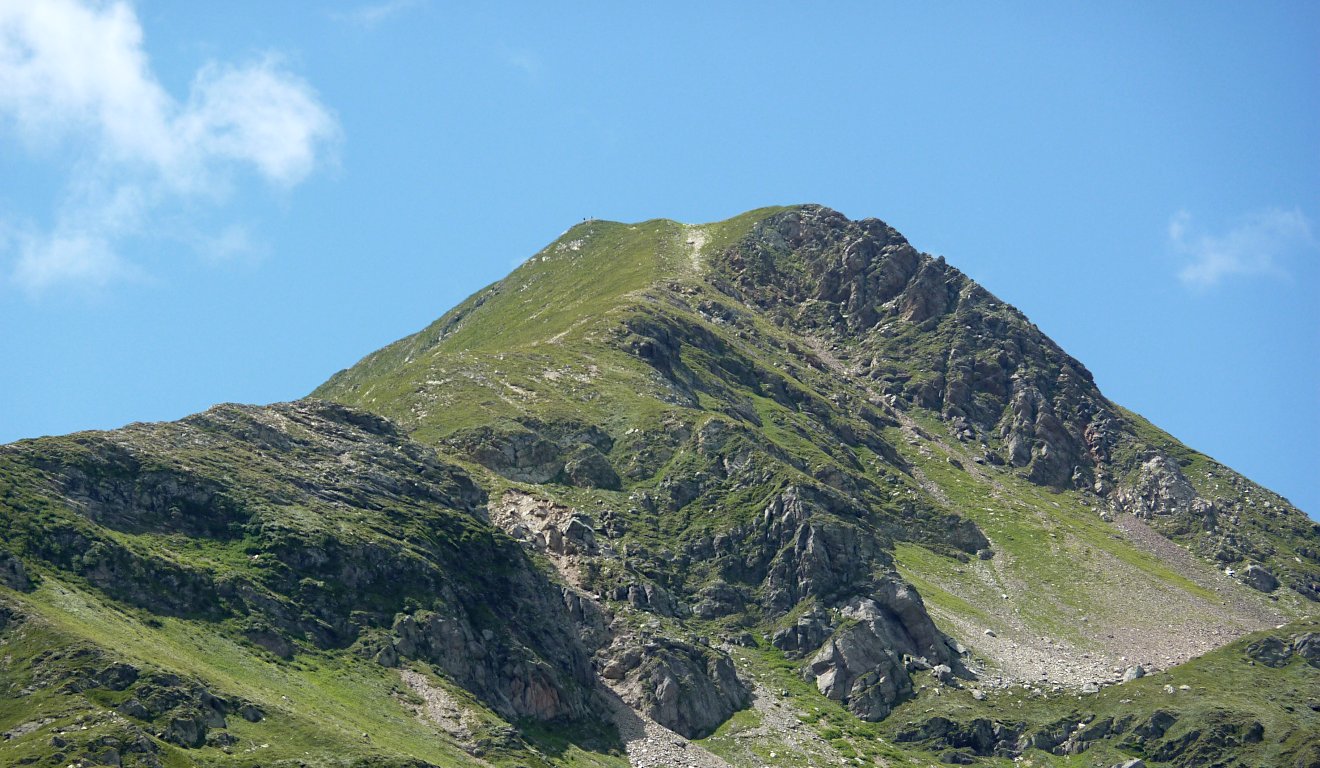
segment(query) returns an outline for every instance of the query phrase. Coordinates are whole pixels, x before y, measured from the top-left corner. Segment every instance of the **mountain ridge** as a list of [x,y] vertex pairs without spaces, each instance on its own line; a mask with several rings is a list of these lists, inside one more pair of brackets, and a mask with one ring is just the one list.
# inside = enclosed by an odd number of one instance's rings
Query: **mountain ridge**
[[[1171,699],[1163,730],[1112,717],[1106,729],[1049,736],[1060,719],[1098,718],[1115,705],[1105,691],[1137,672],[1197,677],[1197,656],[1242,636],[1295,621],[1270,643],[1287,685],[1307,687],[1320,578],[1320,529],[1288,503],[1107,401],[1087,370],[1013,308],[877,219],[852,220],[819,205],[763,208],[714,224],[583,222],[422,330],[363,358],[298,403],[218,407],[182,420],[0,446],[4,644],[23,650],[25,636],[59,637],[52,647],[91,648],[90,657],[22,651],[5,673],[16,696],[0,710],[7,746],[39,761],[74,752],[89,760],[113,746],[121,764],[320,763],[649,765],[661,753],[690,764],[804,764],[841,759],[932,760],[949,751],[992,762],[1026,756],[1045,765],[1088,749],[1098,756],[1142,755],[1155,764],[1190,765],[1207,756],[1244,766],[1307,747],[1317,716],[1218,691]],[[1225,679],[1249,679],[1250,667],[1239,652],[1214,657]],[[1007,722],[996,707],[1020,707],[1029,695],[1031,719]],[[936,701],[958,702],[938,724],[928,711]],[[162,652],[146,659],[123,644],[126,637]],[[80,721],[98,734],[90,741],[67,736]],[[331,715],[314,703],[320,690],[332,693]],[[1000,736],[958,736],[964,726]]]

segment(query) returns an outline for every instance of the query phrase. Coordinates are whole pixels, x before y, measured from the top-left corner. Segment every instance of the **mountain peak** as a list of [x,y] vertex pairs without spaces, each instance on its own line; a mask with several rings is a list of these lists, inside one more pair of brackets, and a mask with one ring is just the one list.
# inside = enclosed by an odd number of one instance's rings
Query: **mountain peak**
[[227,764],[260,748],[262,764],[455,765],[478,760],[546,767],[619,763],[621,744],[636,764],[764,765],[766,755],[803,754],[813,763],[897,763],[1079,755],[1106,765],[1137,751],[1156,764],[1282,764],[1285,755],[1320,755],[1312,709],[1280,705],[1313,690],[1320,646],[1320,529],[1285,500],[1185,446],[1101,395],[1088,371],[1018,312],[878,219],[853,220],[820,205],[763,208],[717,223],[584,221],[429,326],[366,357],[296,404],[218,407],[181,421],[0,446],[0,689],[17,692],[19,706],[0,709],[4,763]]

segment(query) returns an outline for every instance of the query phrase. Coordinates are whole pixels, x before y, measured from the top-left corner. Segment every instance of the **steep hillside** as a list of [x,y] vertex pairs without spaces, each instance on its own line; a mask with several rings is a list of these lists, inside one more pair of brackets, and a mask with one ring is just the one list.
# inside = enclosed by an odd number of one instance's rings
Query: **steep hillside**
[[[1139,755],[1152,764],[1286,765],[1320,726],[1313,637],[1320,596],[1320,529],[1288,503],[1105,399],[1087,371],[1017,311],[878,220],[852,221],[819,205],[761,209],[718,224],[584,222],[428,327],[339,372],[304,402],[257,408],[224,405],[180,422],[22,442],[0,448],[1,561],[5,758],[63,765],[73,758],[129,765],[569,764],[740,765],[1029,758],[1044,766],[1093,748],[1096,761]],[[1239,693],[1251,679],[1300,691],[1293,706]],[[1161,709],[1151,675],[1195,690]],[[1297,621],[1259,652],[1265,634],[1202,657],[1239,637]]]

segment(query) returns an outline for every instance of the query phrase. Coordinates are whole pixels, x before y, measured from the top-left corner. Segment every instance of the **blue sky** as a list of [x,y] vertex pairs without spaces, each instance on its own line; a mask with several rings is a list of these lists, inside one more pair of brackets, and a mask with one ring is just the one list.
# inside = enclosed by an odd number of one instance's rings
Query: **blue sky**
[[371,350],[418,329],[586,216],[631,221],[663,216],[689,222],[715,221],[761,205],[819,201],[855,218],[878,216],[1016,305],[1092,370],[1105,393],[1189,443],[1320,514],[1320,129],[1320,5],[1313,3],[872,3],[460,4],[423,0],[370,3],[94,3],[87,0],[0,1],[0,440],[180,417],[220,401],[265,402],[296,398]]

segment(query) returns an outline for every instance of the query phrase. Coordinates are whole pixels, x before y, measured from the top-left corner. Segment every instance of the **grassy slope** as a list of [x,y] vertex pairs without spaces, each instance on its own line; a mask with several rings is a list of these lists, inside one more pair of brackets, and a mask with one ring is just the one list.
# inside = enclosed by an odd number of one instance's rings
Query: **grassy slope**
[[[472,758],[457,748],[447,734],[415,713],[416,698],[400,680],[398,672],[346,653],[306,652],[287,662],[232,639],[203,622],[156,616],[124,607],[50,573],[32,594],[6,593],[5,600],[28,618],[4,637],[6,676],[15,688],[28,684],[34,671],[50,674],[50,665],[32,663],[51,648],[99,648],[104,655],[65,664],[71,676],[115,660],[204,682],[212,691],[256,703],[267,716],[257,724],[229,715],[227,731],[239,740],[229,751],[213,746],[187,750],[160,742],[165,766],[222,765],[383,765],[419,759],[441,766],[472,765]],[[51,735],[61,731],[76,744],[85,744],[101,735],[119,735],[127,719],[110,711],[128,696],[100,688],[84,696],[65,692],[59,687],[40,687],[31,695],[0,698],[0,731],[35,722],[42,725],[22,737],[6,741],[0,751],[7,764],[20,764],[25,758],[49,756]],[[484,758],[491,765],[548,765],[561,762],[601,767],[621,764],[620,759],[585,751],[566,743],[544,751],[494,750]],[[504,723],[468,696],[464,703],[494,730]],[[83,751],[71,748],[70,757]]]
[[[367,358],[354,369],[331,380],[315,393],[376,409],[407,422],[425,442],[484,420],[530,415],[550,420],[561,414],[614,428],[654,426],[675,410],[659,405],[666,395],[647,368],[618,350],[606,333],[612,325],[657,299],[647,289],[663,279],[680,279],[689,306],[716,294],[688,269],[682,227],[666,221],[627,225],[598,222],[577,226],[514,273],[418,335]],[[1161,621],[1159,616],[1104,615],[1128,606],[1100,599],[1133,579],[1151,584],[1176,612],[1196,612],[1224,602],[1220,594],[1122,536],[1095,514],[1094,500],[1073,492],[1057,493],[1030,484],[1008,469],[987,466],[972,474],[949,463],[950,457],[970,466],[972,459],[948,434],[936,415],[915,409],[922,437],[891,428],[884,436],[938,491],[933,494],[905,476],[899,492],[972,518],[1000,552],[992,569],[977,568],[917,544],[900,543],[895,554],[900,569],[944,618],[1013,633],[996,621],[1003,591],[1014,591],[1017,630],[1024,634],[1061,636],[1086,649],[1095,626],[1109,621]],[[809,410],[790,407],[736,385],[728,394],[751,402],[761,422],[760,433],[779,449],[801,460],[809,475],[832,466],[862,466],[864,475],[879,483],[891,477],[882,460],[864,450],[838,449]],[[737,329],[690,318],[758,364],[786,373],[792,386],[830,398],[848,395],[821,365],[803,365],[810,356],[790,334],[753,314]],[[686,512],[680,519],[662,519],[654,530],[638,527],[627,538],[643,547],[670,548],[703,526]],[[722,225],[706,225],[707,255],[732,243],[771,210],[752,212]],[[622,494],[538,489],[583,507],[623,505]],[[784,689],[793,689],[797,664],[774,659],[774,650],[748,658],[757,675],[785,666]],[[673,476],[704,467],[681,447],[658,476]],[[684,362],[701,374],[719,364],[699,348],[684,348]],[[1150,426],[1141,436],[1157,445],[1192,453]],[[1305,615],[1310,606],[1288,599],[1273,608],[1287,615]],[[745,517],[730,506],[711,522],[718,528]],[[608,279],[582,281],[582,272],[564,275],[565,261]],[[1235,597],[1263,606],[1264,597],[1228,584]],[[720,409],[721,399],[701,393],[697,411]],[[745,712],[720,732],[745,726],[756,717]],[[861,737],[872,727],[843,715]],[[764,498],[746,499],[748,514],[756,513]],[[975,648],[976,638],[945,624]],[[1083,614],[1096,623],[1089,626],[1078,621]],[[711,748],[721,751],[718,733]]]
[[[1320,630],[1320,623],[1311,618],[1278,629],[1254,633],[1178,667],[1092,694],[1044,695],[1019,687],[993,693],[984,702],[972,698],[971,690],[945,690],[942,696],[924,696],[903,705],[883,724],[883,735],[891,739],[909,725],[940,715],[961,723],[980,717],[1003,722],[1021,722],[1038,727],[1072,715],[1081,720],[1133,716],[1139,721],[1160,710],[1174,714],[1180,721],[1167,734],[1174,739],[1203,724],[1215,713],[1229,713],[1242,719],[1261,722],[1266,737],[1258,744],[1243,745],[1232,753],[1244,766],[1290,766],[1305,742],[1320,743],[1320,714],[1312,706],[1320,703],[1317,670],[1295,655],[1284,668],[1274,668],[1253,662],[1244,651],[1251,642],[1269,636],[1281,637]],[[1118,739],[1099,740],[1080,758],[1059,757],[1033,748],[1022,756],[1037,766],[1090,765],[1111,765],[1141,754]],[[985,758],[986,765],[1014,765],[1013,760]]]
[[[313,394],[366,407],[398,421],[415,437],[434,444],[458,429],[531,415],[546,420],[569,418],[606,426],[616,436],[631,428],[660,431],[675,412],[699,427],[724,403],[706,391],[698,408],[679,407],[650,366],[619,350],[611,333],[628,316],[665,310],[656,286],[679,280],[691,303],[716,295],[694,274],[689,227],[658,219],[633,225],[597,221],[577,225],[505,279],[475,295],[428,328],[367,357],[330,380]],[[913,498],[969,516],[986,532],[999,554],[989,572],[914,543],[899,543],[895,553],[901,573],[918,587],[939,617],[1012,631],[995,623],[1002,589],[1022,584],[1019,619],[1030,633],[1061,635],[1083,645],[1089,640],[1076,617],[1103,611],[1096,590],[1114,588],[1113,575],[1149,581],[1187,606],[1218,599],[1215,593],[1115,534],[1078,494],[1048,492],[994,466],[972,474],[949,463],[950,456],[969,466],[971,461],[934,415],[914,411],[924,438],[891,427],[883,436],[938,492],[933,493],[909,477],[896,475],[877,454],[823,437],[820,417],[712,375],[719,362],[690,347],[683,354],[698,374],[752,405],[768,443],[800,461],[803,471],[780,469],[783,483],[850,466],[873,482],[899,481],[894,498]],[[284,663],[184,619],[151,619],[116,606],[73,584],[50,577],[36,593],[16,600],[44,621],[37,644],[94,642],[134,650],[129,656],[205,680],[263,704],[271,718],[261,724],[234,723],[242,748],[270,742],[265,761],[286,758],[331,765],[344,755],[410,755],[448,766],[468,759],[410,713],[395,673],[344,654],[304,654]],[[705,743],[737,764],[813,764],[818,758],[931,759],[917,747],[893,745],[890,725],[862,723],[801,679],[799,664],[764,646],[734,651],[742,669],[774,691],[785,691],[807,728],[831,745],[824,753],[798,756],[775,734],[739,738],[760,723],[754,710],[738,714]],[[846,398],[856,397],[783,330],[752,314],[735,327],[692,316],[698,327],[721,337],[750,361],[783,374],[788,386],[820,399],[843,398],[839,420],[857,430],[868,429]],[[920,696],[893,719],[946,711],[959,714],[1017,712],[1046,720],[1078,703],[1073,697],[1039,699],[1009,692],[979,703],[964,695]],[[765,501],[759,490],[747,498],[728,498],[717,519],[693,521],[690,512],[630,530],[627,541],[658,552],[713,525],[723,526],[758,512]],[[1214,653],[1175,673],[1211,692],[1201,699],[1256,707],[1256,703],[1215,692],[1216,675],[1247,681],[1247,671],[1219,667]],[[628,494],[542,486],[537,491],[585,508],[627,508]],[[768,209],[702,228],[708,255],[737,240],[754,222],[780,209]],[[66,697],[0,706],[0,728],[10,728],[42,711],[77,709]],[[571,764],[617,764],[619,759],[545,741],[543,753]],[[187,552],[187,541],[169,541],[184,559],[218,565],[242,555],[242,546]],[[655,476],[678,476],[704,467],[691,450],[680,446]],[[52,729],[78,715],[70,713],[17,744],[38,754]],[[1106,707],[1127,706],[1111,692],[1156,686],[1142,682],[1088,699]],[[212,749],[187,752],[188,760],[222,760],[223,753]],[[1303,685],[1307,670],[1289,668],[1284,685]],[[498,492],[506,483],[465,462]],[[521,751],[507,758],[534,764],[542,758]],[[1063,764],[1061,759],[1033,754],[1037,764]],[[1307,606],[1284,604],[1287,611],[1302,612]],[[1195,483],[1205,473],[1188,471]]]

